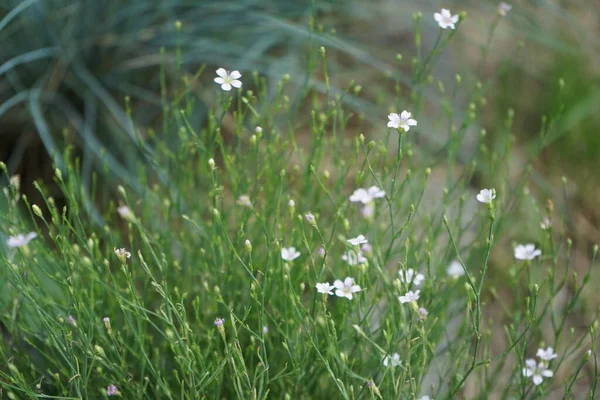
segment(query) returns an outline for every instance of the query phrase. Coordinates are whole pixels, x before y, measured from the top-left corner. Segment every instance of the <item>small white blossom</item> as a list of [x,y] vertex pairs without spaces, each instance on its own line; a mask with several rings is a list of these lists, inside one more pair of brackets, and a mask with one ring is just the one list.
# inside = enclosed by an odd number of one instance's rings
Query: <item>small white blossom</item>
[[126,219],[126,220],[133,219],[134,215],[133,213],[128,206],[124,205],[117,208],[117,211],[121,218]]
[[323,283],[317,283],[316,286],[317,292],[324,294],[331,295],[333,295],[333,290],[335,287],[331,285],[327,282]]
[[371,253],[372,250],[372,246],[368,243],[363,243],[361,246],[361,250],[362,252],[367,254]]
[[371,203],[374,199],[379,198],[385,197],[385,191],[376,186],[373,186],[367,189],[360,188],[355,190],[349,198],[351,202],[360,202],[365,205]]
[[258,133],[262,133],[263,130],[262,127],[258,126],[255,127],[255,132]]
[[418,286],[424,281],[425,277],[422,273],[417,272],[411,268],[405,270],[399,270],[398,272],[401,282],[407,285],[413,284],[416,286]]
[[398,353],[394,353],[391,357],[390,355],[385,355],[382,360],[383,365],[386,367],[396,367],[401,365],[401,361],[400,356]]
[[548,218],[550,217],[545,216],[542,220],[540,224],[540,226],[542,230],[549,230],[552,224],[550,219]]
[[398,298],[400,302],[402,304],[410,302],[414,302],[418,300],[420,295],[420,290],[416,290],[415,292],[411,291],[409,291],[403,296],[399,296]]
[[125,262],[125,260],[131,257],[131,253],[129,252],[124,248],[118,248],[120,249],[114,248],[114,251],[118,258],[123,262]]
[[252,203],[248,195],[241,195],[236,202],[236,204],[245,207],[252,208]]
[[500,4],[498,6],[498,14],[503,17],[507,15],[507,14],[512,8],[513,7],[509,4],[505,2],[500,2]]
[[542,254],[541,250],[535,248],[535,244],[527,244],[525,245],[517,245],[514,249],[514,257],[519,260],[532,260],[534,259]]
[[361,209],[361,213],[364,218],[369,219],[374,215],[375,208],[373,207],[372,203],[371,203],[364,205]]
[[526,367],[522,369],[523,376],[528,377],[532,377],[533,382],[536,386],[541,384],[543,382],[543,378],[546,377],[548,378],[553,376],[553,372],[547,368],[544,362],[535,363],[537,362],[533,359],[527,359],[525,362]]
[[318,255],[322,257],[324,257],[326,254],[326,252],[324,248],[323,247],[319,247],[319,249],[317,251]]
[[426,395],[421,397],[417,400],[432,400],[434,399],[430,399],[430,397]]
[[7,240],[6,243],[8,247],[13,248],[26,246],[30,241],[37,237],[37,233],[35,232],[31,232],[24,235],[22,234],[18,234],[14,236],[10,236]]
[[484,203],[490,204],[494,200],[496,196],[496,192],[495,189],[482,189],[476,197],[479,202]]
[[357,265],[366,263],[368,261],[360,250],[356,251],[352,250],[349,250],[342,255],[342,260],[346,261],[350,266],[355,266]]
[[455,25],[459,20],[459,15],[452,15],[448,9],[442,9],[440,13],[434,13],[434,18],[438,23],[441,29],[446,29],[448,28],[455,29]]
[[290,247],[288,248],[282,248],[281,251],[281,256],[283,260],[288,261],[292,261],[299,257],[302,254],[294,248],[296,247]]
[[390,113],[388,116],[389,121],[387,125],[389,127],[397,129],[402,128],[405,132],[409,131],[410,126],[417,126],[417,121],[411,118],[411,113],[405,110],[400,114],[394,113]]
[[555,354],[552,347],[547,347],[547,349],[539,348],[537,352],[537,356],[542,360],[546,361],[550,361],[558,356],[557,355],[556,352]]
[[262,332],[264,335],[268,334],[269,330],[268,326],[266,325],[265,324],[262,328]]
[[357,245],[368,243],[368,240],[362,235],[358,235],[356,238],[348,239],[347,242],[354,246],[359,246]]
[[238,79],[242,76],[240,72],[236,70],[229,72],[223,68],[219,68],[216,72],[218,76],[213,81],[221,85],[221,89],[225,91],[231,91],[232,87],[239,88],[242,86],[242,82]]
[[347,277],[343,282],[340,280],[334,280],[334,287],[336,288],[335,295],[339,297],[345,297],[352,301],[354,293],[361,291],[360,285],[354,285],[354,278]]
[[417,312],[418,312],[419,317],[421,320],[425,320],[426,319],[428,315],[428,310],[422,307],[420,308],[419,308]]
[[465,275],[465,272],[462,266],[459,261],[455,260],[451,262],[446,271],[448,275],[449,276],[455,279],[460,277],[461,276]]

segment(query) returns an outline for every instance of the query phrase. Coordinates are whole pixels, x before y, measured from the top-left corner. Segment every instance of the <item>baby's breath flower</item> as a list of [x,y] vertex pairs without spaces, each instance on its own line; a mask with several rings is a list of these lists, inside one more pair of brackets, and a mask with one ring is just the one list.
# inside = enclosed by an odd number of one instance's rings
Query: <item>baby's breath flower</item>
[[222,326],[224,324],[225,320],[223,318],[219,317],[218,317],[214,320],[214,324],[217,328]]
[[440,27],[441,29],[445,29],[450,28],[454,30],[455,29],[455,25],[459,20],[459,15],[452,15],[448,9],[441,9],[441,13],[434,13],[434,18]]
[[117,394],[118,392],[118,388],[113,384],[112,384],[107,387],[107,396],[112,396]]
[[367,219],[371,218],[374,214],[375,209],[374,208],[372,204],[365,204],[361,209],[361,213],[363,217]]
[[476,197],[479,202],[484,203],[490,204],[494,200],[496,196],[496,192],[495,189],[482,189]]
[[295,201],[292,199],[290,199],[288,203],[288,206],[291,208],[295,207]]
[[509,4],[505,2],[500,2],[500,3],[497,10],[499,15],[503,17],[507,15],[507,14],[512,8],[513,7]]
[[552,347],[547,347],[547,349],[539,348],[537,351],[537,356],[542,360],[546,361],[550,361],[555,358],[557,357],[557,355],[554,351]]
[[405,110],[400,114],[394,113],[390,113],[388,116],[389,121],[387,126],[396,129],[402,128],[405,132],[409,131],[410,126],[417,126],[417,121],[411,118],[411,113]]
[[258,126],[255,127],[255,132],[258,133],[262,133],[263,130],[262,127]]
[[8,247],[13,248],[21,247],[25,246],[32,240],[37,237],[37,233],[35,232],[31,232],[24,235],[22,234],[18,234],[14,236],[10,236],[7,240],[6,242]]
[[372,249],[372,248],[371,244],[367,243],[363,243],[360,248],[363,253],[367,254],[371,253]]
[[319,250],[318,248],[317,253],[320,255],[318,256],[324,257],[326,253],[324,248],[323,247],[319,247]]
[[462,266],[459,261],[455,260],[453,260],[448,267],[446,271],[448,275],[449,276],[455,279],[456,279],[465,274],[465,272]]
[[76,323],[76,322],[75,318],[71,315],[69,315],[67,319],[67,320],[70,324],[75,325]]
[[310,225],[312,226],[316,226],[316,219],[314,215],[313,215],[310,211],[305,214],[305,218]]
[[281,251],[281,256],[283,260],[288,261],[292,261],[299,257],[302,254],[294,248],[296,247],[290,247],[288,248],[282,248]]
[[350,266],[355,266],[357,265],[366,263],[368,261],[360,250],[354,251],[356,250],[349,250],[342,255],[342,260],[346,261]]
[[124,205],[117,208],[117,211],[121,218],[128,220],[133,218],[133,214],[128,206]]
[[110,318],[108,317],[104,317],[103,320],[103,322],[108,333],[110,335],[112,331]]
[[391,356],[389,355],[385,355],[382,360],[382,364],[386,367],[396,367],[401,365],[401,361],[399,353],[395,353]]
[[352,238],[347,240],[347,242],[354,246],[357,246],[361,244],[365,244],[369,242],[368,241],[363,235],[359,235],[355,238]]
[[409,291],[403,296],[399,296],[398,298],[400,302],[400,303],[404,304],[405,303],[415,302],[419,299],[420,295],[420,290],[416,290],[415,292],[411,291]]
[[360,285],[354,285],[354,278],[347,277],[343,282],[340,280],[335,280],[333,285],[336,288],[335,295],[339,297],[345,297],[352,301],[354,293],[361,291]]
[[423,281],[426,277],[421,273],[417,272],[411,268],[405,270],[399,270],[398,272],[401,282],[407,285],[413,284],[418,287]]
[[420,308],[419,308],[417,312],[418,312],[419,317],[421,320],[425,320],[426,319],[428,315],[428,311],[424,308],[422,307]]
[[549,230],[552,224],[551,219],[550,221],[549,217],[545,216],[542,220],[540,224],[540,226],[542,230]]
[[532,260],[541,255],[542,254],[541,250],[535,248],[535,244],[530,244],[522,245],[518,244],[514,249],[514,257],[519,260]]
[[124,248],[118,248],[120,249],[114,248],[114,251],[117,256],[121,261],[121,262],[125,263],[127,259],[131,257],[131,253],[129,252]]
[[336,287],[331,285],[327,282],[323,283],[317,283],[316,286],[317,292],[324,294],[331,295],[333,295],[333,289]]
[[245,207],[252,208],[252,203],[248,195],[241,195],[236,202],[236,204]]
[[377,198],[385,197],[385,191],[381,189],[376,186],[373,186],[367,189],[360,188],[355,190],[349,199],[352,202],[360,202],[365,205],[370,203]]
[[262,332],[264,336],[265,335],[268,334],[269,330],[268,326],[266,325],[265,324],[262,328]]
[[537,363],[534,359],[526,359],[525,362],[526,367],[522,369],[523,376],[528,377],[532,377],[533,382],[536,386],[541,384],[543,382],[543,378],[546,377],[548,378],[553,376],[553,372],[547,368],[545,362],[541,362]]
[[239,88],[242,86],[242,82],[238,79],[242,76],[240,72],[236,70],[230,72],[222,68],[215,70],[218,76],[213,81],[221,85],[221,89],[225,91],[231,91],[232,87]]

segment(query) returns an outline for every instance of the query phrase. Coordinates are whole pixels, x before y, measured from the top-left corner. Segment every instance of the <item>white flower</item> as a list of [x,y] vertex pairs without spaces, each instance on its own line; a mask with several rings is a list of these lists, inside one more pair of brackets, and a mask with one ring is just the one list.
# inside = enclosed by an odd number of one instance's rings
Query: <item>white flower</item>
[[126,220],[133,219],[134,215],[131,211],[128,206],[124,205],[117,208],[117,211],[121,218],[126,219]]
[[131,253],[129,252],[124,248],[118,248],[120,249],[114,248],[114,251],[115,253],[122,263],[125,263],[127,259],[131,257]]
[[514,257],[519,260],[532,260],[538,256],[542,254],[541,250],[535,248],[535,244],[527,244],[525,245],[517,245],[514,249]]
[[410,268],[406,270],[399,270],[398,272],[400,279],[401,282],[407,284],[405,285],[415,284],[413,285],[418,286],[424,281],[425,277],[422,273],[418,273],[411,268]]
[[361,289],[359,285],[355,285],[353,278],[347,277],[343,282],[340,280],[334,280],[334,287],[336,288],[335,295],[339,297],[345,297],[352,301],[353,293],[359,292]]
[[357,265],[366,263],[368,261],[360,250],[356,251],[352,250],[348,250],[347,252],[342,255],[342,259],[347,262],[350,266],[355,266]]
[[512,9],[512,6],[509,4],[505,2],[500,2],[500,3],[498,6],[498,14],[503,17],[504,16],[506,16],[508,12]]
[[316,286],[317,292],[324,294],[331,295],[333,295],[333,290],[335,287],[331,285],[327,282],[323,283],[317,283]]
[[349,239],[348,238],[347,242],[354,246],[359,246],[357,245],[368,243],[368,240],[362,235],[360,235],[355,238]]
[[37,237],[37,233],[35,232],[31,232],[25,235],[21,234],[14,235],[16,236],[11,236],[7,239],[6,243],[8,247],[13,248],[25,246],[32,240]]
[[399,353],[395,353],[391,356],[389,355],[385,355],[382,360],[383,365],[386,367],[390,366],[392,367],[396,367],[401,365],[401,361]]
[[373,186],[367,189],[360,188],[355,190],[349,198],[351,202],[360,202],[364,204],[368,204],[374,200],[374,199],[379,198],[385,197],[385,191],[381,189],[376,186]]
[[476,197],[479,202],[484,203],[490,204],[496,196],[496,192],[495,189],[482,189]]
[[296,247],[290,247],[288,248],[282,248],[281,251],[281,256],[283,260],[288,261],[292,261],[299,257],[302,254],[294,248]]
[[432,400],[429,396],[425,395],[425,396],[420,397],[418,400]]
[[543,381],[544,376],[549,378],[553,376],[553,372],[547,369],[544,362],[536,363],[535,359],[527,359],[525,362],[526,367],[522,369],[523,376],[528,377],[532,377],[533,383],[536,385],[540,385]]
[[361,247],[361,251],[364,253],[371,253],[372,249],[372,246],[368,243],[363,243]]
[[452,15],[448,9],[442,9],[440,13],[434,13],[434,18],[438,23],[441,29],[446,29],[448,28],[455,29],[455,25],[459,20],[459,15]]
[[252,203],[250,200],[249,196],[245,195],[241,195],[236,202],[238,205],[250,208],[252,208]]
[[242,82],[238,79],[242,76],[240,72],[236,70],[229,72],[223,68],[219,68],[216,72],[218,76],[213,81],[221,85],[221,89],[225,91],[230,91],[232,87],[239,88],[242,86]]
[[408,291],[404,296],[400,296],[398,297],[399,301],[403,304],[409,302],[414,302],[418,300],[420,295],[420,290],[416,290],[415,292],[411,291]]
[[419,318],[422,320],[424,320],[426,319],[428,315],[428,311],[424,308],[422,307],[418,309]]
[[539,348],[537,352],[537,356],[542,360],[547,361],[549,361],[557,357],[557,356],[556,352],[555,354],[552,347],[547,347],[547,349]]
[[552,224],[550,219],[548,218],[550,217],[545,216],[542,220],[540,224],[541,229],[544,230],[548,230],[551,226]]
[[461,264],[456,260],[455,260],[451,262],[446,271],[449,276],[456,279],[460,277],[461,276],[465,275],[465,272]]
[[268,326],[266,325],[265,324],[262,328],[262,332],[264,335],[268,334],[269,330]]
[[387,125],[389,127],[397,129],[402,128],[405,132],[409,131],[410,126],[417,126],[417,121],[411,118],[411,113],[405,110],[400,114],[394,113],[390,113],[388,116],[389,121]]
[[263,130],[262,127],[258,126],[255,127],[255,132],[258,133],[262,133]]
[[290,199],[288,203],[288,206],[291,208],[295,207],[295,201],[292,199]]

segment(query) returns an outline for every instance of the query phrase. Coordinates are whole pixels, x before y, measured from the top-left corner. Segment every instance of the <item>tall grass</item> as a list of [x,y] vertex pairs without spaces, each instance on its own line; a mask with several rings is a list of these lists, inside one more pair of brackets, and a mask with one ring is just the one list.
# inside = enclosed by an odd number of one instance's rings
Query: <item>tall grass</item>
[[[109,150],[97,140],[98,170],[84,174],[85,158],[68,146],[60,153],[56,144],[54,182],[66,204],[58,206],[51,185],[35,183],[45,203],[32,205],[5,163],[1,166],[8,183],[4,191],[2,227],[6,240],[0,272],[5,287],[0,296],[4,337],[0,350],[5,367],[0,369],[0,386],[9,398],[49,397],[58,398],[279,398],[504,398],[595,397],[598,369],[595,347],[598,315],[587,300],[598,246],[590,249],[591,264],[573,266],[572,241],[563,232],[571,213],[537,198],[530,187],[532,169],[526,165],[515,171],[511,159],[519,155],[512,136],[515,111],[509,110],[490,128],[481,117],[487,104],[486,83],[461,73],[452,80],[436,81],[435,67],[468,20],[463,14],[455,31],[441,30],[432,45],[421,42],[431,14],[413,15],[414,59],[398,57],[398,73],[379,78],[397,89],[393,97],[384,92],[379,105],[357,108],[363,92],[361,79],[342,83],[331,69],[329,49],[344,47],[316,25],[317,11],[313,6],[304,49],[305,76],[281,72],[275,80],[248,69],[241,59],[243,89],[224,92],[214,82],[214,96],[203,98],[193,83],[212,81],[212,69],[184,73],[185,58],[194,51],[176,43],[172,65],[158,47],[148,51],[162,68],[157,76],[162,129],[147,129],[127,100],[109,100],[88,81],[90,91],[129,136]],[[344,290],[326,296],[315,286],[349,277],[361,288],[346,298]],[[387,127],[386,115],[409,110],[418,124],[407,131]],[[45,95],[27,102],[42,134],[44,125],[37,104]],[[517,244],[532,243],[542,254],[523,258]],[[481,188],[496,188],[496,197],[487,204],[476,197]],[[434,152],[426,151],[429,132],[439,131]],[[39,235],[30,241],[16,236],[31,230]],[[364,234],[368,247],[348,242]],[[204,124],[197,121],[201,100],[205,106]],[[409,291],[420,290],[418,299],[404,302]],[[171,23],[164,28],[184,31],[188,25]],[[115,181],[116,191],[106,190],[105,181]],[[370,199],[359,187],[379,193]],[[102,205],[94,215],[90,199]],[[532,378],[546,370],[542,384]],[[565,198],[570,189],[566,178],[562,187]],[[119,159],[131,161],[115,171]],[[233,59],[217,61],[234,67]]]

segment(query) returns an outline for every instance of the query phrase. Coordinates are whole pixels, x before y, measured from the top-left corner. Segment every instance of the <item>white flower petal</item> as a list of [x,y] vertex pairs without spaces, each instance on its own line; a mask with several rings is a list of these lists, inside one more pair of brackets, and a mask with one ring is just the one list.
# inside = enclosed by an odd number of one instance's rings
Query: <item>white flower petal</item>
[[228,76],[227,72],[224,68],[220,68],[216,70],[216,74],[221,77],[224,78],[226,78]]
[[233,79],[238,79],[242,76],[240,72],[236,70],[234,70],[228,75]]

